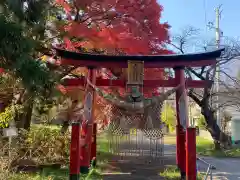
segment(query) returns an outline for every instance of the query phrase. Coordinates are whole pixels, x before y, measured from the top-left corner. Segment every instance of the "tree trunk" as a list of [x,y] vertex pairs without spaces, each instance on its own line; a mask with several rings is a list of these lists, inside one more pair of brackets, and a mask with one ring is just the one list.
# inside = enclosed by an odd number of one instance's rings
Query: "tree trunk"
[[23,127],[25,130],[29,130],[31,125],[31,121],[33,108],[33,101],[31,100],[27,106],[26,109],[25,113],[26,111],[26,113],[24,117],[24,119],[22,119],[23,123]]
[[23,111],[24,112],[18,113],[18,117],[17,115],[15,122],[16,120],[16,125],[18,129],[22,129],[29,130],[30,128],[31,123],[32,111],[33,107],[33,103],[32,101],[30,102],[26,105],[24,106]]
[[217,122],[214,115],[214,113],[208,106],[206,107],[202,107],[202,114],[203,114],[207,124],[207,129],[210,133],[214,141],[215,150],[220,150],[221,148],[221,146],[225,148],[230,146],[231,145],[230,138],[228,135],[221,131],[221,130],[217,124]]
[[18,129],[22,129],[29,130],[30,128],[32,115],[33,107],[33,100],[30,96],[29,98],[28,94],[26,90],[20,97],[21,98],[17,100],[17,104],[24,104],[23,111],[24,112],[18,112],[15,118],[16,126]]

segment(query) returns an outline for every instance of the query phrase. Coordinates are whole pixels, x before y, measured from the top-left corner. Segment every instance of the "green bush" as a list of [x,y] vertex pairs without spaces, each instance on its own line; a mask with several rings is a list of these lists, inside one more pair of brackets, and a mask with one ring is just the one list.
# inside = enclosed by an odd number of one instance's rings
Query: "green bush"
[[197,122],[199,128],[205,130],[206,130],[207,124],[205,119],[204,116],[201,115]]
[[22,152],[22,155],[27,153],[27,158],[35,161],[40,164],[45,163],[49,163],[60,162],[64,163],[68,161],[69,155],[69,151],[70,137],[68,131],[66,134],[62,135],[60,131],[60,128],[55,126],[51,126],[35,125],[36,126],[32,126],[29,132],[22,130],[20,131],[20,135],[18,141],[18,147],[20,148],[20,152]]
[[9,123],[13,120],[14,120],[15,115],[18,110],[19,112],[22,111],[23,106],[19,105],[9,105],[11,106],[6,107],[4,111],[0,113],[0,128],[5,128],[9,126]]
[[176,124],[176,116],[175,111],[171,105],[167,104],[163,107],[163,109],[161,114],[161,118],[164,123],[169,127],[169,131],[171,132],[175,130]]

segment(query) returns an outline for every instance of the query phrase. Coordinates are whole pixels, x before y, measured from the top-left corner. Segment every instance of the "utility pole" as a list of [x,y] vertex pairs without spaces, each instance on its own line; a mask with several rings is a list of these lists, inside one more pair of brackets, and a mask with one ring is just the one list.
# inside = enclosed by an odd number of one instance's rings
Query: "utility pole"
[[[220,48],[221,38],[222,33],[220,29],[220,20],[221,12],[220,10],[222,5],[219,6],[215,9],[216,15],[215,29],[216,33],[216,47],[219,48]],[[221,127],[221,121],[219,105],[219,96],[217,93],[216,100],[216,104],[217,112],[216,110],[217,114],[216,114],[217,119],[217,123],[220,129]],[[216,70],[216,91],[218,94],[219,90],[220,73],[220,65],[221,64],[217,63]]]

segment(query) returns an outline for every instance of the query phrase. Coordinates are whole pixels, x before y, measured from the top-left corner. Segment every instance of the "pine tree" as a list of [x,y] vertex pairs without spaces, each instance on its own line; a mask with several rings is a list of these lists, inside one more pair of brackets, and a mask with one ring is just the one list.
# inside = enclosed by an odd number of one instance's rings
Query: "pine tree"
[[[18,127],[28,129],[30,125],[33,104],[35,99],[43,96],[49,93],[50,89],[54,87],[54,75],[50,72],[50,68],[37,59],[42,55],[43,51],[47,46],[45,41],[46,39],[46,24],[51,13],[53,12],[52,5],[49,0],[38,0],[34,1],[30,0],[2,0],[0,3],[0,25],[1,29],[0,38],[0,66],[8,76],[16,80],[14,81],[18,86],[18,91],[14,93],[19,93],[19,97],[14,103],[23,105],[23,111],[18,113]],[[7,89],[7,84],[0,84],[2,88],[5,85]]]

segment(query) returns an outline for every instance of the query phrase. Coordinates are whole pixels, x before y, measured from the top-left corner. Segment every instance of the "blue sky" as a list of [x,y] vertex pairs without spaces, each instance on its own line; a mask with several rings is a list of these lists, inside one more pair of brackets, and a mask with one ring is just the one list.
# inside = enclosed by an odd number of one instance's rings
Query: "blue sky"
[[[162,14],[161,22],[168,22],[171,26],[170,32],[173,34],[180,33],[184,27],[191,26],[202,29],[202,34],[203,36],[215,38],[215,32],[212,30],[207,30],[206,25],[209,21],[214,22],[215,20],[215,9],[218,5],[222,4],[222,13],[220,23],[220,27],[223,32],[223,35],[232,38],[240,38],[240,28],[239,30],[240,24],[240,0],[228,0],[230,1],[224,0],[157,0],[163,6],[164,10]],[[235,61],[227,66],[228,71],[230,71],[232,75],[236,75],[238,70],[240,67],[240,61]],[[206,13],[206,19],[205,16],[205,11]]]
[[[225,36],[236,37],[240,36],[239,24],[240,16],[240,0],[205,0],[206,4],[206,8],[204,6],[204,0],[158,0],[159,4],[163,5],[164,9],[162,16],[161,22],[167,21],[172,27],[170,32],[176,33],[180,29],[185,27],[189,25],[205,30],[206,25],[205,18],[205,9],[206,9],[206,18],[207,22],[210,21],[215,21],[215,13],[214,8],[221,4],[223,10],[220,25]],[[207,32],[210,33],[212,32]]]

